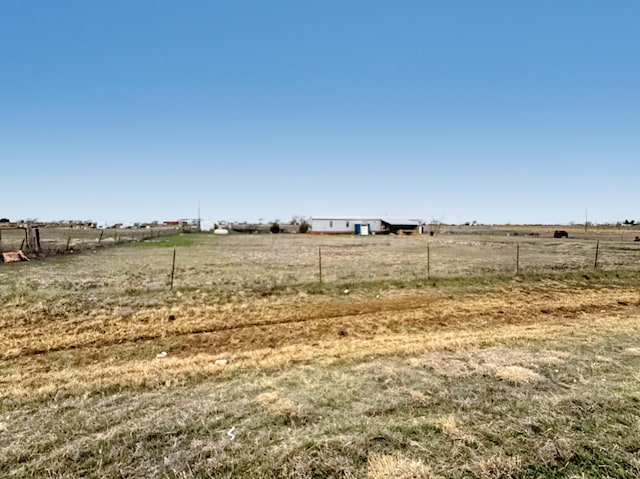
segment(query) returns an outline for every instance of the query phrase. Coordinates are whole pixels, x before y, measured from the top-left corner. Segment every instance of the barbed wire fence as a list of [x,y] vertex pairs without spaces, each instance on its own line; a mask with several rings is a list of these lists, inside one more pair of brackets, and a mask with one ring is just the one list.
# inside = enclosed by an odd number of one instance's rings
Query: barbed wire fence
[[33,259],[61,255],[68,253],[79,252],[90,249],[106,248],[135,242],[146,241],[161,237],[175,234],[184,230],[184,226],[162,226],[139,228],[103,228],[23,226],[19,227],[6,227],[0,228],[0,253],[6,252],[21,251],[28,257]]
[[505,276],[520,277],[581,271],[593,271],[640,270],[640,243],[625,243],[613,241],[540,239],[520,241],[516,239],[494,240],[459,238],[436,239],[424,237],[331,238],[303,235],[233,235],[211,241],[205,239],[190,246],[160,252],[165,270],[162,274],[171,279],[171,288],[263,291],[316,284],[320,286],[345,286],[365,283]]
[[[640,271],[640,243],[633,240],[499,237],[482,238],[468,235],[452,235],[403,237],[390,235],[373,237],[341,236],[336,237],[302,234],[232,234],[220,236],[209,233],[189,234],[176,227],[157,228],[86,230],[70,228],[40,230],[40,258],[44,258],[41,284],[60,280],[79,288],[116,287],[132,295],[172,291],[215,291],[237,293],[248,291],[268,294],[272,291],[289,288],[354,287],[364,283],[377,284],[458,278],[552,274],[576,271],[610,271],[625,270]],[[24,230],[3,230],[0,245],[3,252],[17,249],[27,241]],[[72,251],[78,253],[89,252],[93,254],[75,254],[73,263],[48,261],[47,257],[70,255]],[[3,264],[2,271],[9,273],[13,268]]]

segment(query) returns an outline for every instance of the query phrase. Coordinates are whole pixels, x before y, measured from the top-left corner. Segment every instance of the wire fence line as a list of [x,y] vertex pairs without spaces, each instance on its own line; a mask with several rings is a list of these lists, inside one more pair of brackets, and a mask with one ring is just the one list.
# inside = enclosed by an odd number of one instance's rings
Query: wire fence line
[[39,258],[73,252],[119,245],[128,243],[148,240],[174,234],[182,230],[182,226],[159,226],[146,228],[107,228],[103,229],[93,228],[63,227],[28,227],[0,228],[0,252],[23,251],[29,257]]
[[[99,240],[100,231],[88,233],[76,243],[72,235],[71,245],[80,245],[79,251],[92,253],[73,255],[73,259],[46,258],[42,261],[0,266],[0,277],[13,287],[23,285],[25,290],[61,287],[89,297],[119,295],[137,300],[173,290],[186,292],[215,291],[237,294],[245,292],[268,292],[274,289],[297,288],[321,284],[329,286],[354,287],[361,283],[492,276],[544,274],[594,270],[640,270],[640,243],[605,240],[493,237],[482,238],[462,235],[422,236],[331,237],[300,234],[243,234],[220,236],[208,233],[194,233],[168,238],[163,236],[168,231],[145,232],[127,231],[117,239],[114,232],[107,230]],[[29,280],[29,268],[36,272],[37,281]],[[123,246],[98,248],[102,243]],[[62,234],[57,244],[67,245]]]
[[232,235],[221,237],[204,234],[194,235],[193,245],[173,248],[122,248],[108,256],[92,255],[94,267],[99,268],[101,263],[108,263],[108,267],[129,272],[130,286],[144,288],[152,284],[158,289],[168,288],[172,281],[173,289],[211,289],[231,291],[252,290],[262,291],[277,288],[316,284],[354,285],[363,282],[487,276],[512,275],[526,275],[593,270],[640,270],[640,244],[610,241],[494,238],[481,239],[466,237],[437,238],[419,237],[324,237],[305,235]]
[[640,270],[640,244],[621,244],[617,242],[594,240],[567,241],[523,240],[484,240],[456,238],[452,239],[389,245],[385,248],[374,250],[360,249],[356,244],[353,248],[322,245],[318,247],[318,277],[328,282],[356,280],[447,278],[492,275],[519,275],[590,270],[610,270],[625,269]]

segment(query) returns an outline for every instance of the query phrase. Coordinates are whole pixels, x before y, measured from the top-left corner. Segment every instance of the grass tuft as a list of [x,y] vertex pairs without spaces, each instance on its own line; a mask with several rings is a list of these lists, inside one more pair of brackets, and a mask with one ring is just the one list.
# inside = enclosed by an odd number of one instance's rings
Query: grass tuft
[[393,454],[375,454],[370,457],[368,461],[367,478],[370,479],[436,479],[441,477],[433,473],[430,467],[422,462],[411,458],[401,453],[395,453]]
[[497,369],[495,373],[498,378],[513,384],[524,384],[543,380],[543,376],[528,368],[512,365]]
[[522,459],[518,456],[507,456],[503,454],[500,454],[481,461],[476,465],[472,469],[475,475],[479,479],[514,479],[518,477],[522,469]]

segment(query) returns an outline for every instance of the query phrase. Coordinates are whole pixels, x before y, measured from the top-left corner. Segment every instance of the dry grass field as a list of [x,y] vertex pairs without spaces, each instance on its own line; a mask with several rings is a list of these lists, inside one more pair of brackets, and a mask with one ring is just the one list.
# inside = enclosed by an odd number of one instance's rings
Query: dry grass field
[[[181,235],[128,246],[0,267],[0,478],[46,477],[51,478],[282,478],[640,478],[640,245],[609,236],[555,240],[543,234],[538,237],[463,234],[414,237],[331,237],[300,235]],[[174,248],[177,244],[173,290],[169,288]],[[600,239],[598,267],[594,269],[595,241]],[[319,281],[319,250],[322,256],[322,285]],[[521,253],[516,276],[517,244]]]

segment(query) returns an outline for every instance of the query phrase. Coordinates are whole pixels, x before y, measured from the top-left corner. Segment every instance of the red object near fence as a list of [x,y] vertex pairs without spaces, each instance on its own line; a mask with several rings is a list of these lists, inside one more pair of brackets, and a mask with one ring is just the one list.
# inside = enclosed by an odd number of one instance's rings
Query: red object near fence
[[21,251],[12,252],[8,252],[2,253],[2,258],[3,262],[7,263],[25,261],[30,261],[28,257],[20,250]]

